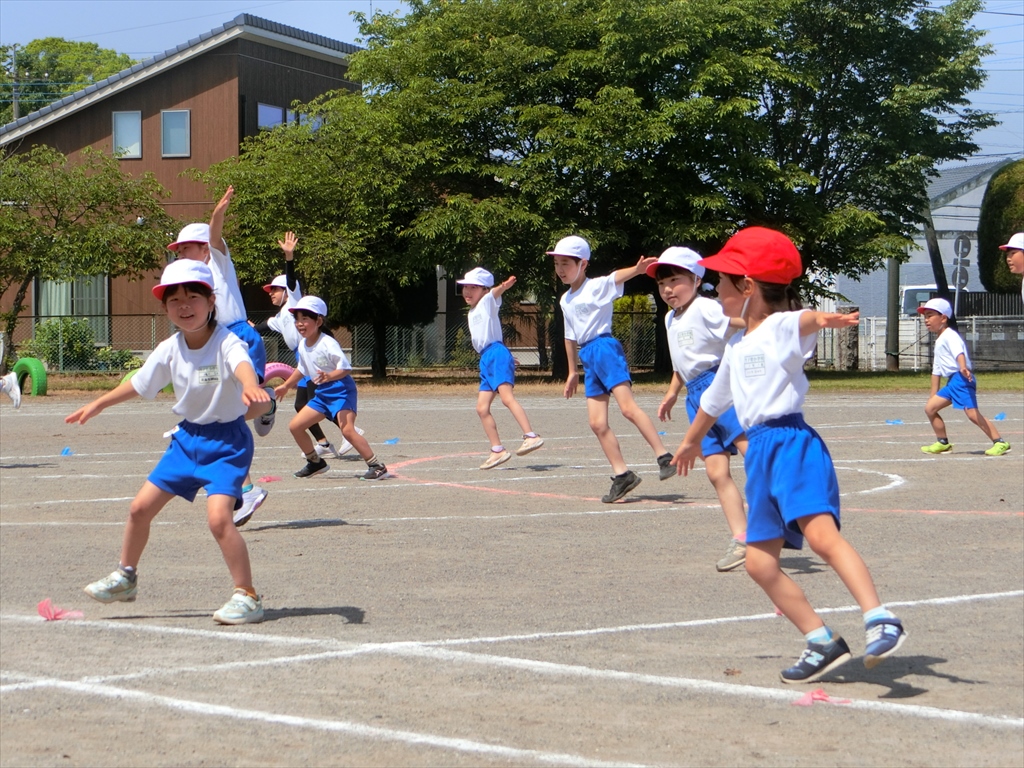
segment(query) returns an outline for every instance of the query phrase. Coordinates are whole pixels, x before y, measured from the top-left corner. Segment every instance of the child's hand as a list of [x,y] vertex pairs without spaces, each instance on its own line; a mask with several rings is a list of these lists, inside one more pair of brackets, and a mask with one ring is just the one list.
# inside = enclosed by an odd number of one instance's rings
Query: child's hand
[[693,469],[696,459],[701,456],[700,448],[700,444],[689,444],[684,440],[680,445],[673,457],[670,464],[677,467],[677,473],[687,477],[689,471]]
[[578,378],[579,380],[578,372],[573,372],[568,377],[563,392],[564,398],[569,399],[574,395],[578,386]]
[[847,314],[835,313],[819,313],[818,321],[819,327],[836,329],[846,327],[856,326],[859,321],[859,311]]
[[968,369],[965,368],[960,371],[963,377],[970,383],[973,379],[972,372]]
[[298,239],[293,232],[289,231],[285,235],[284,240],[278,240],[279,246],[286,255],[286,257],[293,255]]
[[511,288],[516,282],[516,278],[514,275],[510,275],[501,285],[502,290],[505,291]]
[[214,210],[214,213],[223,213],[228,207],[233,196],[234,192],[233,186],[229,186],[220,200],[217,204]]
[[270,402],[271,398],[268,392],[261,385],[257,384],[252,386],[244,386],[242,394],[242,403],[248,407],[255,403]]
[[85,424],[88,420],[97,415],[104,409],[102,407],[98,407],[95,401],[80,408],[71,414],[64,418],[65,423],[72,424],[72,423]]
[[658,260],[657,257],[651,257],[641,256],[637,263],[636,268],[637,274],[645,274],[647,269],[651,264],[655,264]]
[[284,383],[274,388],[275,398],[280,401],[285,395],[289,391],[289,387]]
[[667,395],[659,406],[657,414],[660,421],[671,421],[671,411],[677,400],[677,396],[673,395]]
[[314,379],[314,383],[318,385],[325,384],[330,382],[327,372],[322,371],[318,371]]

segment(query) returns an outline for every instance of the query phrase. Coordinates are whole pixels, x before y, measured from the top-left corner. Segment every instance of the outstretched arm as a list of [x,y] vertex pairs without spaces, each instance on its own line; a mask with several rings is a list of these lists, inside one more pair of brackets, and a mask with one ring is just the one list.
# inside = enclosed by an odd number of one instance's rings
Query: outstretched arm
[[859,321],[859,311],[847,314],[835,313],[828,313],[816,311],[803,311],[800,316],[800,336],[807,336],[815,334],[821,329],[828,328],[840,328],[856,326]]
[[657,258],[641,256],[638,261],[633,267],[620,269],[615,271],[615,282],[619,284],[623,283],[632,278],[645,273],[648,266],[657,262]]
[[220,200],[215,207],[210,220],[210,247],[215,248],[223,253],[227,253],[227,247],[222,235],[224,219],[226,211],[234,194],[233,186],[229,186]]
[[100,413],[108,407],[121,403],[139,395],[130,380],[120,384],[112,390],[64,418],[66,423],[73,423],[84,424],[90,419]]
[[490,292],[494,299],[499,299],[503,293],[513,286],[516,282],[516,278],[513,274],[503,282],[493,287]]

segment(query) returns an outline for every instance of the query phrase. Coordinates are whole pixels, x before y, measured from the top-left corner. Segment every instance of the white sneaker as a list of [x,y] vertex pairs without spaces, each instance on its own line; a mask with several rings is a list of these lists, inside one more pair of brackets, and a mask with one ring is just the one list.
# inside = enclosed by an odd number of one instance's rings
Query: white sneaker
[[243,503],[241,507],[234,512],[233,520],[235,527],[240,527],[246,524],[252,516],[255,511],[261,506],[268,494],[264,489],[255,486],[249,491],[243,492],[242,499]]
[[523,444],[516,450],[516,456],[524,456],[538,449],[544,445],[544,441],[540,436],[528,437],[524,436]]
[[264,618],[264,611],[260,597],[252,598],[244,590],[236,589],[227,603],[213,614],[214,620],[220,624],[235,625],[261,622]]
[[0,379],[0,390],[8,394],[13,402],[15,410],[20,408],[22,395],[17,376],[14,372],[10,372]]
[[[323,458],[331,457],[336,458],[340,458],[342,454],[338,451],[332,443],[329,440],[326,444],[318,442],[314,444],[314,450],[318,457]],[[348,448],[352,448],[350,444]]]
[[85,593],[94,599],[102,603],[125,602],[132,602],[136,599],[138,590],[137,581],[131,581],[125,572],[119,568],[108,576],[96,582],[87,585],[84,589]]
[[[334,452],[338,458],[354,449],[352,445],[348,440],[343,437],[341,442]],[[356,432],[361,436],[365,434],[363,429],[356,427]]]
[[487,470],[500,465],[508,461],[511,457],[511,453],[506,450],[503,450],[499,452],[490,451],[487,461],[480,465],[480,469]]
[[277,406],[273,388],[269,387],[263,388],[270,394],[272,405],[273,406],[270,412],[258,417],[253,420],[254,429],[258,435],[262,437],[268,435],[272,429],[275,423]]

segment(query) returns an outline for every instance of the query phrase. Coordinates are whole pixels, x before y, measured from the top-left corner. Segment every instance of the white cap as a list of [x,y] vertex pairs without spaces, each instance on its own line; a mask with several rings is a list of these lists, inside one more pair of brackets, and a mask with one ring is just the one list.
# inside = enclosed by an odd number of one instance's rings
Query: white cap
[[[270,283],[263,286],[264,290],[269,293],[271,289],[275,287],[287,290],[287,280],[286,276],[282,274],[275,277]],[[298,284],[296,281],[296,286],[298,289]]]
[[1002,250],[1019,249],[1024,251],[1024,232],[1018,232],[1011,236],[1009,241],[1005,244],[998,247]]
[[293,314],[299,311],[303,311],[326,317],[327,313],[327,305],[323,300],[316,296],[308,295],[302,298],[293,306],[287,309]]
[[466,273],[463,279],[455,281],[460,285],[475,285],[487,288],[493,287],[494,283],[494,277],[490,272],[482,268],[478,267]]
[[546,252],[547,255],[556,256],[564,256],[589,261],[591,253],[589,244],[583,237],[573,235],[561,239],[551,251]]
[[178,259],[167,266],[163,271],[160,283],[152,288],[152,293],[157,299],[162,301],[165,292],[169,287],[186,283],[201,283],[213,290],[214,280],[211,269],[204,262],[188,259]]
[[703,257],[690,248],[674,246],[665,250],[659,257],[656,263],[649,266],[646,271],[647,275],[654,278],[659,265],[667,265],[677,267],[691,272],[701,279],[705,274],[705,268],[697,263]]
[[179,246],[184,243],[191,242],[196,242],[209,244],[210,240],[210,232],[209,225],[204,223],[193,223],[185,226],[179,233],[176,241],[169,244],[167,248],[173,251],[177,251]]
[[930,310],[938,312],[949,318],[952,316],[952,308],[947,300],[940,298],[934,298],[929,300],[924,305],[917,307],[917,314],[923,314],[926,310]]

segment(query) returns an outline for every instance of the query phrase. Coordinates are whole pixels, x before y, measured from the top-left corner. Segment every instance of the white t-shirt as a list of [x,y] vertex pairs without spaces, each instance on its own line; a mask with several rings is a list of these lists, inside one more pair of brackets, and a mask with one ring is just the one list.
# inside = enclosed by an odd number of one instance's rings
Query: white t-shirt
[[503,341],[503,334],[498,312],[502,302],[500,298],[495,298],[491,292],[487,291],[474,308],[471,309],[468,315],[468,319],[473,348],[479,353],[492,343]]
[[229,251],[225,254],[210,245],[210,258],[208,263],[214,278],[214,292],[216,296],[216,308],[218,321],[228,326],[240,321],[245,321],[247,316],[236,273]]
[[171,382],[177,402],[171,410],[184,419],[196,424],[223,423],[234,421],[247,412],[247,406],[242,403],[242,385],[234,373],[240,363],[251,364],[247,345],[219,322],[207,343],[200,349],[189,349],[181,333],[177,333],[159,344],[130,381],[138,394],[147,399],[155,398],[162,388]]
[[937,336],[934,348],[934,352],[932,374],[937,376],[948,377],[961,370],[956,358],[962,353],[965,357],[967,370],[973,370],[971,361],[964,341],[957,332],[948,327]]
[[302,297],[301,289],[297,280],[294,291],[285,287],[287,297],[284,304],[276,315],[268,319],[267,324],[273,330],[281,334],[290,351],[296,351],[302,339],[295,327],[294,314],[288,309],[295,306]]
[[336,370],[351,370],[351,365],[338,342],[332,336],[322,333],[312,346],[308,346],[304,340],[299,345],[297,349],[299,369],[304,376],[314,379],[321,372],[329,373]]
[[669,310],[665,319],[669,347],[674,370],[688,383],[701,374],[719,364],[724,352],[730,327],[729,318],[725,316],[719,303],[709,298],[697,296],[681,315],[676,315],[675,310]]
[[616,283],[614,273],[607,276],[598,278],[587,278],[576,293],[570,290],[561,296],[560,304],[563,311],[565,331],[563,336],[568,340],[574,340],[580,346],[603,334],[610,334],[612,329],[613,301],[623,295],[624,284]]
[[719,370],[712,383],[701,397],[701,409],[716,418],[734,404],[740,424],[745,430],[763,422],[790,414],[801,413],[804,399],[809,387],[803,365],[816,348],[816,333],[801,337],[798,327],[803,310],[773,313],[752,331],[739,331],[728,340]]

